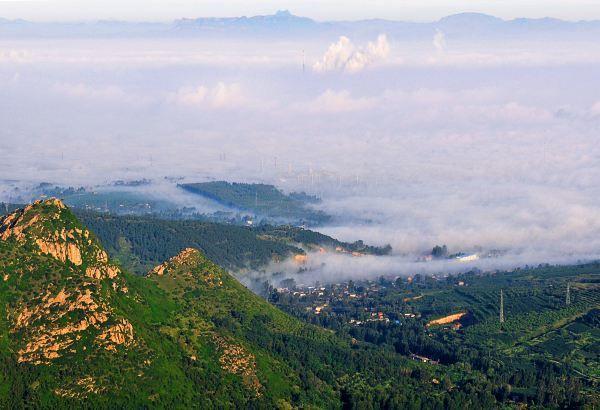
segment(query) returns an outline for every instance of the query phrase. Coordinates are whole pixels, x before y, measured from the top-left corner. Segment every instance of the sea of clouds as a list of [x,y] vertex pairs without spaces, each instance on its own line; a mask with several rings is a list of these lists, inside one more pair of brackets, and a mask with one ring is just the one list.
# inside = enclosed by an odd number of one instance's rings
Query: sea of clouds
[[[299,39],[140,39],[0,40],[0,200],[8,200],[16,183],[52,182],[69,185],[101,184],[117,179],[181,177],[186,181],[214,179],[272,183],[287,191],[302,190],[322,196],[321,209],[335,216],[334,223],[320,230],[343,240],[393,245],[392,257],[343,261],[327,255],[325,275],[407,273],[417,269],[407,263],[436,244],[446,244],[452,252],[499,248],[511,256],[476,263],[489,268],[550,261],[557,262],[596,259],[600,256],[600,78],[600,44],[589,39],[541,41],[524,38],[456,40],[437,29],[427,41],[393,38],[384,33],[368,41],[346,37]],[[155,194],[177,196],[172,186],[155,184]]]

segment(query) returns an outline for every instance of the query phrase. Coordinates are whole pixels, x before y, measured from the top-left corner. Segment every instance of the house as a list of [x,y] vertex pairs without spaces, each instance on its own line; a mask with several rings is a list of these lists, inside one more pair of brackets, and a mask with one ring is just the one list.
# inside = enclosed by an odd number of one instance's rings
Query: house
[[440,362],[427,357],[414,354],[411,354],[410,356],[412,360],[419,361],[423,362],[424,363],[438,364]]

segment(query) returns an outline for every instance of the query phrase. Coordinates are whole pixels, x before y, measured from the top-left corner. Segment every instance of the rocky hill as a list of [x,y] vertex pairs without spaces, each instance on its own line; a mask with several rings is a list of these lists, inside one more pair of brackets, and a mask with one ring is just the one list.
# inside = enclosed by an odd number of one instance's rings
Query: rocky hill
[[[377,350],[292,318],[249,291],[234,278],[195,249],[187,247],[143,276],[130,274],[112,262],[93,234],[57,199],[30,204],[0,219],[0,408],[72,408],[76,407],[111,408],[282,408],[314,406],[321,408],[335,408],[354,398],[350,391],[368,389],[366,382],[385,389],[409,403],[417,391],[419,380],[412,377],[412,370],[421,365],[402,358],[392,352]],[[430,394],[432,386],[424,386],[418,394]],[[360,393],[361,401],[370,396]]]
[[[251,339],[252,329],[286,333],[302,329],[302,325],[259,299],[195,249],[186,249],[152,271],[146,279],[127,274],[111,262],[95,238],[60,201],[54,199],[35,203],[6,216],[0,220],[0,365],[0,408],[81,405],[83,399],[97,407],[133,407],[146,406],[173,407],[178,405],[227,406],[292,400],[294,389],[301,390],[299,376],[288,364]],[[314,401],[331,400],[331,386],[316,389]]]
[[[127,274],[111,262],[91,232],[87,230],[58,199],[36,202],[0,219],[0,269],[2,280],[0,291],[2,311],[0,354],[3,366],[13,372],[12,377],[0,377],[0,407],[26,404],[34,406],[73,402],[83,399],[111,406],[121,403],[168,406],[182,400],[192,400],[201,385],[202,397],[193,399],[206,403],[247,403],[273,400],[263,398],[268,381],[257,365],[275,369],[286,369],[285,365],[270,358],[267,352],[260,352],[260,358],[239,337],[216,326],[212,317],[194,303],[198,294],[213,292],[205,298],[213,299],[223,291],[235,301],[254,298],[253,309],[270,315],[275,310],[253,295],[195,249],[186,249],[153,270],[147,278],[137,278]],[[279,370],[278,376],[282,381],[290,378]],[[223,308],[212,300],[211,308]],[[209,385],[214,391],[204,391]]]
[[0,268],[3,280],[2,293],[4,316],[7,320],[3,327],[9,333],[3,335],[17,363],[36,366],[51,365],[65,372],[65,377],[58,383],[50,383],[51,390],[58,396],[81,397],[93,392],[98,393],[106,388],[97,382],[107,376],[92,366],[84,371],[74,374],[68,369],[74,361],[97,361],[112,353],[127,354],[127,350],[141,350],[144,344],[137,341],[131,323],[111,306],[111,299],[117,295],[126,296],[128,289],[118,267],[111,264],[91,233],[75,219],[59,200],[50,200],[32,204],[3,218],[0,223]]

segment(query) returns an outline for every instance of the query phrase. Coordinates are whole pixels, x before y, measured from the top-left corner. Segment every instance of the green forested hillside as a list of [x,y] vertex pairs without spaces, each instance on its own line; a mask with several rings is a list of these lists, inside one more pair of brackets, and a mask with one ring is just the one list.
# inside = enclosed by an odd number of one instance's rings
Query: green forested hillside
[[494,397],[482,390],[471,393],[446,390],[431,382],[425,365],[410,361],[387,350],[378,350],[292,318],[253,294],[197,250],[184,250],[143,277],[130,275],[111,263],[95,237],[60,201],[53,200],[33,204],[2,219],[0,223],[0,308],[0,408],[36,407],[55,408],[91,407],[128,408],[152,407],[165,408],[300,407],[339,408],[345,405],[401,408],[409,405],[431,407],[445,403],[460,403],[469,397],[482,403],[493,403]]
[[356,252],[375,255],[385,255],[390,253],[392,249],[390,245],[383,246],[383,247],[368,245],[361,240],[351,243],[342,242],[329,236],[316,231],[288,225],[277,226],[269,225],[262,225],[253,229],[262,239],[281,241],[293,244],[300,244],[310,249],[321,247],[333,249],[337,248],[345,252]]
[[[499,272],[473,272],[437,278],[419,275],[409,278],[366,280],[324,285],[318,289],[297,288],[283,291],[272,292],[270,300],[278,306],[303,320],[335,330],[337,334],[350,336],[383,349],[391,349],[402,355],[414,354],[439,363],[437,367],[442,374],[470,379],[474,369],[489,382],[497,399],[547,408],[595,408],[600,400],[600,262],[569,266],[542,266]],[[500,323],[500,297],[502,291],[504,322]]]
[[137,273],[145,273],[152,267],[175,255],[182,249],[189,247],[201,249],[210,259],[229,269],[239,269],[247,267],[256,268],[278,258],[282,259],[294,253],[304,253],[298,247],[278,241],[270,240],[262,240],[248,227],[190,220],[177,221],[135,216],[117,216],[77,210],[76,215],[97,234],[101,242],[112,256]]
[[[468,360],[448,358],[439,363],[409,355],[412,344],[388,343],[391,338],[417,339],[433,349],[426,354],[439,353],[444,341],[455,343],[450,334],[418,326],[417,322],[393,329],[378,321],[357,332],[332,331],[295,319],[252,293],[195,248],[180,249],[144,276],[130,274],[111,261],[94,234],[58,200],[49,200],[28,206],[0,219],[0,408],[337,408],[366,409],[518,407],[520,398],[531,396],[521,386],[543,386],[543,395],[527,401],[534,408],[548,403],[573,407],[595,404],[579,394],[578,379],[564,373],[564,367],[533,361],[543,367],[529,371],[521,365],[512,379],[502,372],[509,368],[490,359],[491,352],[465,339],[465,348],[449,349],[449,354],[468,355]],[[568,327],[585,338],[598,324],[594,309]],[[521,390],[511,393],[509,382]],[[574,307],[581,294],[574,291]],[[549,339],[541,339],[533,344],[542,345]]]
[[366,245],[360,241],[353,243],[346,243],[310,230],[289,226],[260,226],[256,228],[191,220],[164,220],[151,217],[110,215],[82,210],[75,210],[76,215],[96,234],[111,256],[136,273],[144,273],[152,267],[177,253],[181,248],[192,247],[202,250],[204,254],[219,265],[231,270],[250,268],[256,269],[274,260],[281,260],[291,255],[300,253],[320,246],[334,248],[338,247],[348,252],[357,251],[366,253],[381,254],[389,252],[389,247],[380,248]]

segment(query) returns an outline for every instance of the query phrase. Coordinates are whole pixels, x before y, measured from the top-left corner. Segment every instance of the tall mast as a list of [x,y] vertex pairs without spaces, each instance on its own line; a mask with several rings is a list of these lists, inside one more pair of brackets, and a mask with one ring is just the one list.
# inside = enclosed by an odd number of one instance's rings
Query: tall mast
[[504,301],[503,290],[500,290],[500,314],[499,319],[500,323],[504,323],[505,322],[504,311]]

